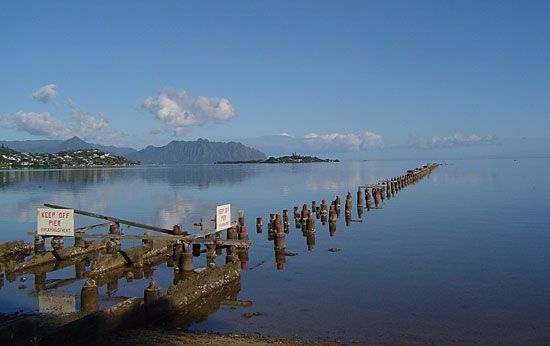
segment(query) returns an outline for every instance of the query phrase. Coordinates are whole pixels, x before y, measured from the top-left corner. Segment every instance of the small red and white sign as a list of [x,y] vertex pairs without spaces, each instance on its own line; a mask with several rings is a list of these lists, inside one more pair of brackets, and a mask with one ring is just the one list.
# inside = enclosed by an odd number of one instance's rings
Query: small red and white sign
[[37,208],[37,233],[40,235],[63,236],[74,236],[74,209]]
[[221,231],[230,228],[231,224],[231,207],[230,203],[225,205],[217,206],[216,209],[216,231]]

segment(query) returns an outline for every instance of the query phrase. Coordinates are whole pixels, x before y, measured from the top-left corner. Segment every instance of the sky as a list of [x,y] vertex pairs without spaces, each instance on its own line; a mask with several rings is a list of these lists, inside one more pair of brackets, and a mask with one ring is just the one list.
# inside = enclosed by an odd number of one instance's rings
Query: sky
[[164,145],[173,140],[187,140],[240,141],[272,155],[296,153],[354,159],[512,157],[550,156],[550,90],[549,1],[396,1],[51,1],[2,1],[0,5],[0,140],[66,139],[76,135],[89,142],[138,148]]

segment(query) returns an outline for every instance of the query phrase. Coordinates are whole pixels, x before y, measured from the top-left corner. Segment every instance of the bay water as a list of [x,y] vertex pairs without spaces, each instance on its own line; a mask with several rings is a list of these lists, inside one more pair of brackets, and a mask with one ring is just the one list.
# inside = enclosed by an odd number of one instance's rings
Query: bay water
[[[242,271],[238,299],[253,301],[250,307],[221,306],[202,320],[180,326],[189,330],[223,332],[363,344],[370,342],[418,344],[454,342],[468,344],[506,343],[525,344],[543,344],[550,341],[550,159],[521,159],[510,159],[445,161],[429,175],[383,202],[379,209],[364,210],[361,221],[345,225],[343,218],[338,219],[336,231],[331,237],[328,228],[317,221],[314,243],[293,226],[292,208],[324,199],[329,203],[339,194],[344,202],[348,190],[354,198],[353,219],[359,219],[354,205],[358,186],[404,174],[406,170],[425,165],[426,161],[355,161],[335,163],[293,164],[185,165],[181,166],[59,170],[21,170],[0,171],[0,242],[19,239],[32,240],[26,233],[36,228],[36,208],[50,203],[168,228],[178,223],[189,232],[200,232],[193,224],[203,220],[206,229],[212,228],[216,205],[231,203],[234,220],[238,210],[244,210],[251,246],[246,267]],[[4,279],[0,294],[0,313],[39,312],[39,303],[30,274],[23,287],[20,278],[11,281]],[[268,241],[266,226],[270,213],[281,213],[286,208],[291,216],[290,232],[286,238],[286,251],[297,254],[285,258],[283,265],[277,268],[272,241]],[[112,305],[116,297],[142,296],[149,279],[119,280],[114,291],[103,285],[100,289],[102,307]],[[161,264],[152,275],[164,292],[173,281],[173,268]],[[78,306],[82,280],[76,280],[56,289],[63,294],[73,295]],[[73,278],[75,268],[68,267],[47,274],[48,282]],[[98,221],[77,215],[76,226],[90,225]],[[256,233],[256,216],[264,219],[263,233]],[[124,234],[142,234],[144,230],[123,228]],[[204,266],[206,262],[203,255],[195,260],[195,267]],[[126,241],[125,246],[137,245],[140,241]],[[226,256],[219,256],[216,261],[222,265]],[[246,312],[254,313],[252,318],[242,317]]]

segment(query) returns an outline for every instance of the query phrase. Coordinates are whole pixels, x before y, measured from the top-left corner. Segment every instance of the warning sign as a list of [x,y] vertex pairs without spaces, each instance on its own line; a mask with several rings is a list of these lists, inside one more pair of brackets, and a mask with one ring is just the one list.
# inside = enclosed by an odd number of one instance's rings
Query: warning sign
[[37,208],[37,233],[40,235],[65,236],[74,236],[74,209],[61,209],[41,208]]
[[216,231],[222,231],[222,230],[230,228],[231,224],[231,207],[230,203],[225,205],[217,206],[216,209]]

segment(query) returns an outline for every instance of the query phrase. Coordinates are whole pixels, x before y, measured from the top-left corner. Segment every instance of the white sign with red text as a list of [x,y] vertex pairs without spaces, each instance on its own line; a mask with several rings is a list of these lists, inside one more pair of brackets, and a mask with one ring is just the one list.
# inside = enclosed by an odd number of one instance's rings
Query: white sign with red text
[[230,203],[225,205],[217,206],[216,209],[216,231],[221,231],[230,228],[231,224],[231,207]]
[[74,209],[37,208],[37,233],[40,235],[63,236],[74,236]]

